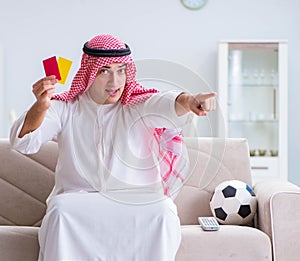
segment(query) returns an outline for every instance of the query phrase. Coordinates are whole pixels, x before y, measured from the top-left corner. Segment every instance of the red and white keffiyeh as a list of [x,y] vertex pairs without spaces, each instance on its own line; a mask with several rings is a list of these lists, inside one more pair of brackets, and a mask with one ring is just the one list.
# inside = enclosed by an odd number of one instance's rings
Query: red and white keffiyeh
[[[94,81],[100,68],[115,63],[126,63],[126,84],[120,100],[123,105],[133,105],[145,102],[150,97],[159,90],[154,89],[146,89],[136,81],[136,67],[131,56],[131,55],[116,56],[110,57],[93,56],[85,53],[83,53],[80,67],[73,80],[70,89],[62,93],[53,95],[52,99],[66,101],[71,100],[87,91]],[[176,171],[176,163],[180,158],[182,151],[182,134],[177,131],[159,128],[154,130],[154,136],[159,145],[159,158],[163,188],[164,187],[164,194],[170,196],[170,192],[175,183],[179,180],[181,184],[184,182],[184,178]],[[128,46],[116,37],[107,34],[105,35],[100,35],[93,38],[86,44],[88,48],[102,50],[125,50]]]
[[[93,56],[83,53],[81,61],[81,65],[72,82],[70,89],[60,94],[54,94],[52,98],[53,99],[65,101],[72,99],[88,90],[94,81],[100,68],[113,63],[124,63],[127,65],[126,70],[126,85],[120,100],[121,103],[125,105],[132,105],[141,103],[148,99],[153,93],[157,93],[158,91],[154,89],[146,89],[135,80],[136,76],[136,67],[131,56],[131,55],[112,57],[99,57]],[[89,48],[109,50],[118,49],[126,49],[125,43],[117,38],[110,35],[100,35],[91,39],[87,44]]]

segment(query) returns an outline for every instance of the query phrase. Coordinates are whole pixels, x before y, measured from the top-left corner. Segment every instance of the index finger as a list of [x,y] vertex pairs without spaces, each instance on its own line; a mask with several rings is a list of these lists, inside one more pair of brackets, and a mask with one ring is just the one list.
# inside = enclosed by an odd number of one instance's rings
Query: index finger
[[46,80],[51,80],[49,81],[56,80],[56,76],[54,75],[49,75],[51,76],[47,76],[40,79],[32,85],[36,85]]
[[200,98],[202,100],[206,100],[213,97],[217,96],[217,93],[215,92],[210,92],[212,93],[199,94],[201,95]]

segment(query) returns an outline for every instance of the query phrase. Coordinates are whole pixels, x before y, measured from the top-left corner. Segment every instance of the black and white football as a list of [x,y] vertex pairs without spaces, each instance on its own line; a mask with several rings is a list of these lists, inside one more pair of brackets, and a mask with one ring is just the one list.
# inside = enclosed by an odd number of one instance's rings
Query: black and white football
[[216,187],[214,192],[210,201],[210,206],[213,216],[217,219],[220,224],[233,224],[237,225],[248,224],[253,219],[257,209],[257,201],[254,193],[251,187],[247,184],[241,181],[237,180],[231,180],[223,182]]

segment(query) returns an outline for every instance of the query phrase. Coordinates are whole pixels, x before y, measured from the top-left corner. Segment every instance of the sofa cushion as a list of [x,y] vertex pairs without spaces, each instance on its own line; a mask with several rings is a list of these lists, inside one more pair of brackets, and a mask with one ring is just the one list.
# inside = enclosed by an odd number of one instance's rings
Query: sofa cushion
[[213,261],[224,261],[228,260],[233,261],[254,261],[252,260],[268,261],[272,260],[271,245],[270,239],[266,234],[255,228],[245,226],[225,225],[221,225],[219,231],[203,231],[199,225],[187,225],[182,227],[182,239],[181,244],[176,256],[176,260],[198,260]]
[[20,225],[39,226],[44,215],[46,208],[45,201],[53,187],[54,183],[54,173],[57,157],[57,145],[52,142],[45,144],[38,153],[30,155],[24,155],[16,151],[11,149],[8,140],[2,139],[0,142],[0,154],[1,152],[0,162],[0,225]]
[[29,227],[7,226],[1,226],[0,233],[0,246],[1,260],[14,261],[20,260],[25,261],[30,261],[37,260],[39,251],[38,236],[38,232],[39,228],[35,227]]

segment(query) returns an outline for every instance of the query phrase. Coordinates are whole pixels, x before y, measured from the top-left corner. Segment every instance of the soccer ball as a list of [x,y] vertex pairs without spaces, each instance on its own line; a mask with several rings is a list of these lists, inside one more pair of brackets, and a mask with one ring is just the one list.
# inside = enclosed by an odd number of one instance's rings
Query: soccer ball
[[210,201],[210,206],[212,213],[219,223],[224,224],[236,224],[234,225],[248,224],[253,218],[256,212],[257,206],[257,201],[254,193],[251,187],[247,184],[241,181],[237,180],[232,180],[223,182],[216,187],[213,195]]

